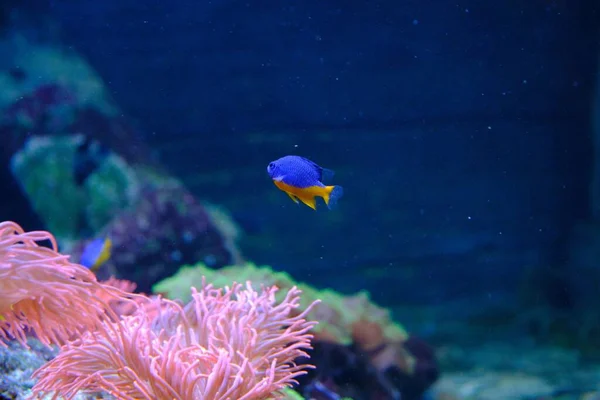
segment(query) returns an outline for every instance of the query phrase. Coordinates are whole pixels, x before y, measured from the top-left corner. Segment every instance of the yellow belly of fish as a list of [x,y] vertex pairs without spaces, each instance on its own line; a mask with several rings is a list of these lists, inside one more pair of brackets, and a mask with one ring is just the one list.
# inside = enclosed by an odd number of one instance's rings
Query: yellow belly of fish
[[327,189],[330,187],[312,186],[304,188],[300,188],[288,185],[280,181],[274,181],[275,185],[281,190],[288,194],[296,203],[300,201],[315,210],[316,210],[316,201],[315,197],[322,197],[327,204],[329,199],[329,193],[332,191]]

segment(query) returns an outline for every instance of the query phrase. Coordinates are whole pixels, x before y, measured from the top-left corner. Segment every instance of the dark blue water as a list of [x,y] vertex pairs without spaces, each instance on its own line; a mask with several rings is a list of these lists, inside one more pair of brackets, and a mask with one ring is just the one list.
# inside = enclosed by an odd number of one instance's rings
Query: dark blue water
[[[382,2],[282,2],[258,5],[242,2],[166,4],[162,1],[106,3],[100,6],[85,1],[72,4],[53,2],[51,12],[59,18],[68,41],[88,58],[105,80],[111,94],[145,129],[147,138],[167,166],[201,196],[230,207],[241,223],[271,245],[269,251],[247,244],[252,259],[281,266],[300,275],[327,273],[321,284],[356,289],[362,282],[331,282],[340,270],[356,271],[373,264],[399,270],[412,265],[438,298],[453,293],[482,289],[481,280],[489,282],[484,289],[514,288],[523,266],[563,263],[568,232],[576,221],[587,216],[591,160],[589,122],[596,45],[593,5],[582,2],[495,3],[430,1]],[[265,163],[287,153],[301,153],[334,170],[347,190],[341,217],[317,216],[292,208],[283,197],[271,200],[272,189],[263,172]],[[215,175],[217,171],[232,176],[226,183],[197,177]],[[420,296],[398,281],[391,289],[412,292],[405,297]]]
[[[600,9],[597,1],[508,1],[500,2],[429,0],[385,1],[132,1],[37,1],[0,5],[0,79],[0,105],[4,138],[1,175],[0,220],[18,220],[29,229],[54,226],[33,204],[10,160],[31,137],[79,132],[96,139],[136,167],[150,165],[181,181],[199,203],[221,206],[241,231],[235,246],[244,259],[290,273],[296,279],[346,294],[368,289],[374,301],[388,307],[434,343],[444,321],[487,326],[507,323],[512,334],[576,348],[600,331],[595,293],[600,274],[597,261],[600,238],[598,221],[600,109],[599,101]],[[336,172],[334,183],[344,187],[344,195],[335,211],[298,206],[272,184],[265,170],[269,162],[290,153],[304,156]],[[36,115],[30,126],[11,111],[24,94],[41,85],[79,81],[78,101],[92,108],[67,124],[64,110],[73,105],[36,95],[53,112]],[[167,240],[156,246],[170,249],[164,270],[149,256],[150,274],[142,280],[146,286],[175,271],[179,263],[211,260],[219,267],[236,258],[210,249],[202,256]],[[32,60],[41,50],[24,46],[21,40],[71,53],[88,64],[98,77],[73,78],[82,70],[68,68],[59,55]],[[75,212],[67,218],[82,218],[71,241],[96,233],[100,224]],[[95,93],[83,90],[98,83],[115,110],[99,107]],[[144,275],[145,271],[128,264],[121,269]],[[575,333],[585,324],[585,340]],[[161,218],[180,218],[169,210]]]

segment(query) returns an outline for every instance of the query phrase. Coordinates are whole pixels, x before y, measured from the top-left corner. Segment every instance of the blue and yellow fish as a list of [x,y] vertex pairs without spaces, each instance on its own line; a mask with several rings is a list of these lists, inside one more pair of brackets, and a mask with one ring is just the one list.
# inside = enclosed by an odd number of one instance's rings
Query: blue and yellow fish
[[103,238],[98,238],[91,241],[86,245],[81,255],[79,263],[92,271],[97,271],[104,263],[110,259],[112,248],[112,241],[108,236]]
[[300,156],[289,155],[269,163],[267,171],[276,186],[283,191],[296,203],[300,201],[316,211],[316,197],[322,197],[329,209],[335,206],[337,202],[343,195],[343,188],[340,186],[327,186],[322,182],[329,179],[334,175],[333,171],[321,167],[312,161]]

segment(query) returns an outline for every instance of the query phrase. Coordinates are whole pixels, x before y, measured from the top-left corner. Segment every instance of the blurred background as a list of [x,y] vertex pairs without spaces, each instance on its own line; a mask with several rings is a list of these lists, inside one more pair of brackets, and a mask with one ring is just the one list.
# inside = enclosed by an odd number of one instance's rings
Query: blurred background
[[[600,265],[600,74],[600,4],[593,0],[486,1],[458,0],[252,2],[242,1],[96,1],[4,0],[0,6],[0,188],[0,220],[14,220],[27,229],[50,229],[67,252],[80,253],[85,241],[107,232],[118,238],[106,271],[133,280],[147,293],[158,280],[174,274],[180,265],[201,261],[213,268],[249,261],[289,273],[294,279],[347,294],[368,290],[373,301],[389,310],[408,329],[438,346],[481,344],[482,338],[572,349],[595,361],[600,330]],[[265,170],[269,162],[287,154],[303,155],[336,172],[334,183],[344,187],[345,193],[336,211],[298,206],[272,184]],[[440,358],[456,367],[456,348],[446,347]],[[573,371],[580,359],[572,365],[553,353],[549,358]],[[204,233],[200,245],[181,233]],[[146,235],[152,229],[170,234],[150,240]],[[503,351],[485,349],[480,358],[486,360]],[[130,210],[124,221],[114,221],[117,210]],[[143,212],[136,208],[140,198],[148,203]]]

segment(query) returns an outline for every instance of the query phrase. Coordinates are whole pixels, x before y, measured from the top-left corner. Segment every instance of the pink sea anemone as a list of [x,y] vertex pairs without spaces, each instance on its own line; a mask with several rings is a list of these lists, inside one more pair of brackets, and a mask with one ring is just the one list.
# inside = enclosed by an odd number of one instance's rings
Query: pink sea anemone
[[[68,256],[58,254],[56,241],[50,233],[41,231],[26,232],[14,222],[1,222],[0,227],[0,344],[14,338],[26,346],[27,333],[32,333],[45,344],[61,344],[59,355],[35,372],[33,377],[38,379],[31,395],[72,398],[80,391],[107,391],[120,400],[255,400],[279,398],[281,389],[291,386],[308,365],[296,365],[296,359],[306,359],[312,336],[309,332],[316,323],[305,320],[312,306],[298,314],[300,290],[293,287],[282,302],[275,301],[276,286],[256,292],[248,281],[246,286],[237,283],[226,289],[217,289],[203,281],[201,290],[192,289],[192,301],[186,305],[156,297],[139,296],[122,291],[133,289],[132,285],[114,279],[101,284],[87,268],[68,261]],[[125,314],[117,313],[123,301],[132,303]],[[51,248],[39,245],[39,241],[50,241]]]
[[305,350],[310,348],[310,330],[315,323],[304,320],[311,307],[296,316],[290,316],[292,310],[298,307],[300,291],[293,287],[282,302],[275,304],[275,287],[256,293],[248,281],[246,287],[237,284],[223,290],[204,284],[200,291],[193,289],[193,300],[184,307],[172,301],[157,299],[159,313],[150,315],[142,308],[134,315],[125,317],[118,323],[108,322],[95,331],[87,332],[78,339],[63,347],[60,354],[33,375],[40,380],[33,388],[34,396],[50,392],[71,399],[79,390],[94,391],[107,391],[120,400],[229,400],[254,400],[280,397],[278,391],[292,384],[297,376],[305,373],[306,365],[296,365],[294,359],[306,355]]
[[[5,345],[4,340],[15,339],[25,346],[28,333],[34,334],[43,344],[62,344],[75,333],[95,328],[107,312],[113,314],[106,301],[127,299],[128,295],[117,288],[99,283],[94,274],[83,266],[69,262],[69,256],[58,254],[56,240],[50,233],[42,231],[25,232],[18,224],[8,221],[0,223],[0,345]],[[51,248],[38,245],[39,241],[50,241]]]

